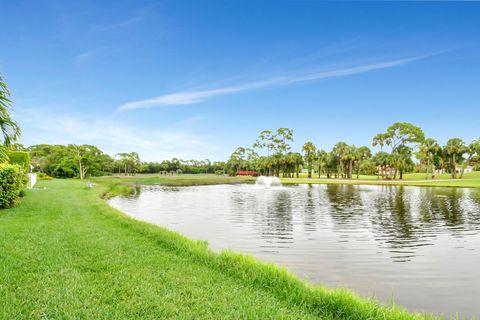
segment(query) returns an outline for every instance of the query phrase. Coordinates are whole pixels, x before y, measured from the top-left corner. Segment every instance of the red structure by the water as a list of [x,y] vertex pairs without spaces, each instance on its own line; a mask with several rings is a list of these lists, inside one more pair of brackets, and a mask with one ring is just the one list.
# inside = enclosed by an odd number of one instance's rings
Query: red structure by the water
[[256,171],[237,171],[236,176],[251,176],[255,177],[259,175],[258,174]]

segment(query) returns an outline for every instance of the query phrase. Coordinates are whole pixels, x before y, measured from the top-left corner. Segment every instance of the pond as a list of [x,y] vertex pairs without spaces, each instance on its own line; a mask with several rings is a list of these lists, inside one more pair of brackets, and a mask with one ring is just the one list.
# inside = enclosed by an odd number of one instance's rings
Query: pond
[[392,301],[413,311],[423,311],[447,315],[457,312],[466,317],[480,316],[480,191],[473,189],[335,185],[305,185],[264,188],[252,185],[216,185],[212,186],[178,187],[144,186],[135,196],[113,198],[109,203],[132,217],[169,228],[196,240],[207,240],[214,251],[226,248],[251,254],[261,259],[282,265],[312,283],[349,288],[366,297],[374,296],[387,304]]

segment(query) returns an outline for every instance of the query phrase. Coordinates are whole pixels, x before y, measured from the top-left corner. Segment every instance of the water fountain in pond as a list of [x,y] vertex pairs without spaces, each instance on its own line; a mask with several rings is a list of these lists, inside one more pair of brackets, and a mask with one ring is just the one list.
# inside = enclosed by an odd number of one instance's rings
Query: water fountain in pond
[[273,186],[282,186],[282,184],[279,178],[277,177],[263,176],[261,176],[257,178],[256,182],[256,186],[260,186],[264,187],[269,188]]

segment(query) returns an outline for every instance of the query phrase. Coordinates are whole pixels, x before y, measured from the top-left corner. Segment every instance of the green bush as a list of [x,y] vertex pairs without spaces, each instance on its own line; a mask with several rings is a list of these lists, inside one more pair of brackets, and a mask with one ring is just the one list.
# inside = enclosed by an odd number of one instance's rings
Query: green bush
[[16,164],[22,167],[25,173],[31,172],[30,171],[30,155],[28,152],[18,151],[8,151],[7,154],[10,163],[15,164]]
[[42,172],[38,172],[37,175],[37,179],[40,180],[50,180],[54,179],[52,177],[47,175],[47,174]]
[[13,164],[0,164],[0,209],[14,207],[22,193],[23,188],[25,181],[25,176],[21,167],[17,165]]

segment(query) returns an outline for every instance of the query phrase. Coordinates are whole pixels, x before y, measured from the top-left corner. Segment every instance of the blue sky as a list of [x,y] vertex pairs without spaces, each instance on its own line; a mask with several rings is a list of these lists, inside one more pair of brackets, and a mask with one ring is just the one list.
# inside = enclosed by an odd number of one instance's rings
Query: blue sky
[[305,140],[311,140],[320,147],[328,149],[339,140],[358,145],[370,145],[372,136],[396,121],[408,121],[423,127],[427,136],[436,138],[442,143],[455,135],[469,141],[480,136],[480,3],[434,2],[359,2],[273,1],[4,1],[0,23],[0,68],[14,95],[15,115],[23,129],[23,144],[28,145],[39,143],[88,143],[97,145],[109,153],[136,151],[146,160],[160,160],[172,157],[223,160],[238,146],[250,146],[261,130],[289,127],[295,130],[294,149],[299,150]]

